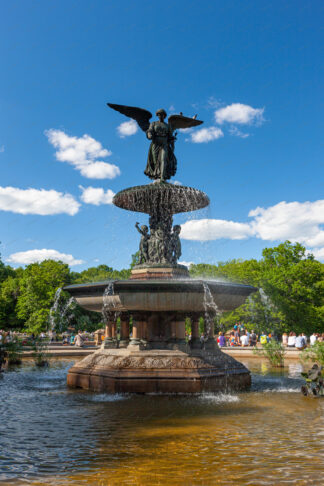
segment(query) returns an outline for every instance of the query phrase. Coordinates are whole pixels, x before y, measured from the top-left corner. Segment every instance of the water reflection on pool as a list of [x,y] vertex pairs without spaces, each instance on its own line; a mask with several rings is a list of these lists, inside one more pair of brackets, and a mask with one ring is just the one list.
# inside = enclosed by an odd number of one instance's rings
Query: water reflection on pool
[[212,484],[231,485],[323,484],[324,464],[324,399],[305,398],[300,393],[300,364],[293,363],[283,370],[270,369],[265,363],[253,359],[243,361],[253,372],[252,392],[235,394],[206,394],[199,396],[142,396],[97,394],[66,389],[66,373],[72,362],[64,360],[56,361],[48,370],[36,370],[32,363],[26,363],[21,367],[6,373],[0,379],[0,484],[79,485],[207,485]]

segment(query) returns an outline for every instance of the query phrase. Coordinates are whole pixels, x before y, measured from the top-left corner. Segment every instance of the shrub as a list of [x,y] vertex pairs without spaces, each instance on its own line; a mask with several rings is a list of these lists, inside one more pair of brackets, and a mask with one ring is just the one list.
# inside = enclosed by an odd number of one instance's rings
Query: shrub
[[284,367],[284,358],[286,350],[282,344],[272,339],[267,343],[262,345],[262,349],[254,349],[253,352],[255,354],[264,357],[269,360],[272,366],[280,367]]
[[304,362],[315,362],[322,366],[324,366],[324,342],[322,342],[316,341],[314,345],[309,348],[305,349],[301,354],[300,359]]

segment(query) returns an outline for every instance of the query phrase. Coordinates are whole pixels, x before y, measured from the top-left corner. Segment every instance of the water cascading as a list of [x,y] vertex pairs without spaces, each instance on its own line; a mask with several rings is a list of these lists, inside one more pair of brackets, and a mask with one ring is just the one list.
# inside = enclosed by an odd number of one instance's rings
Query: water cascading
[[[164,122],[165,110],[158,110],[159,121],[149,124],[151,113],[144,109],[109,104],[110,107],[136,120],[151,142],[145,174],[154,179],[154,183],[127,188],[117,193],[113,199],[113,204],[122,209],[147,214],[148,225],[134,225],[141,236],[139,248],[140,263],[132,268],[131,276],[128,280],[68,286],[66,290],[86,309],[102,313],[105,321],[106,337],[101,349],[77,363],[68,371],[68,385],[98,391],[148,393],[192,393],[223,390],[226,386],[236,389],[246,389],[251,383],[250,373],[243,365],[219,349],[213,335],[213,322],[220,312],[232,310],[242,304],[249,295],[257,289],[251,286],[204,280],[190,279],[187,267],[178,263],[181,252],[181,226],[173,224],[173,215],[201,209],[209,205],[209,197],[203,192],[194,188],[167,183],[164,177],[175,174],[174,143],[176,139],[174,135],[175,128],[186,128],[200,125],[201,121],[178,115],[169,116],[168,123]],[[201,349],[199,331],[199,320],[202,316],[205,320],[208,338],[205,349]],[[192,325],[192,340],[190,348],[186,340],[185,327],[186,318],[190,318]],[[120,318],[120,342],[117,338],[117,322]],[[130,319],[132,323],[132,336],[130,339]]]

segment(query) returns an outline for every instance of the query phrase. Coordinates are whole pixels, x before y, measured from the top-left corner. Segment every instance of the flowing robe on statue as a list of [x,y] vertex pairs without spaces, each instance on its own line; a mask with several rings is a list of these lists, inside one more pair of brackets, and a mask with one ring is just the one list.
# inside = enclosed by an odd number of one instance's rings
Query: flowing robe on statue
[[146,133],[148,138],[152,140],[149,150],[147,164],[146,168],[144,172],[149,178],[166,180],[175,175],[177,167],[177,161],[173,149],[174,137],[170,125],[160,121],[156,121],[151,123]]

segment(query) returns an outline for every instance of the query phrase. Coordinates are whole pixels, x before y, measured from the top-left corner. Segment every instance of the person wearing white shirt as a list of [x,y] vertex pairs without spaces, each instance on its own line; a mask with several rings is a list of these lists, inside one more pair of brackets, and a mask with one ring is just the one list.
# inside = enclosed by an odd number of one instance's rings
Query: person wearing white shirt
[[244,334],[240,337],[241,345],[242,347],[250,345],[249,344],[249,339],[247,335],[245,334]]
[[289,334],[288,341],[288,347],[295,347],[296,341],[296,334],[292,332]]
[[313,333],[310,337],[310,345],[313,346],[317,340],[317,338],[316,333]]

